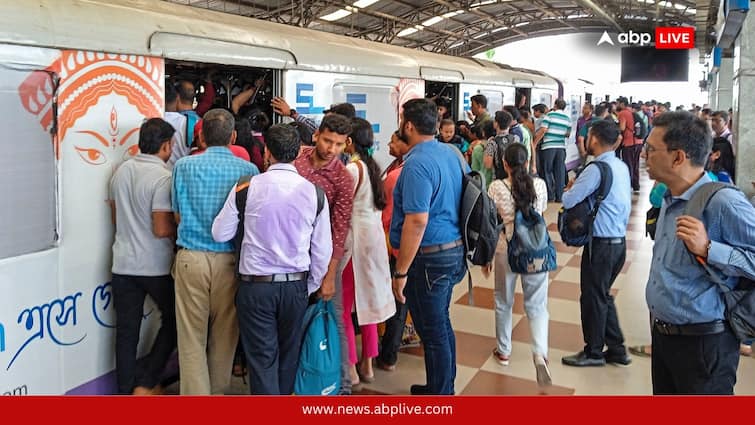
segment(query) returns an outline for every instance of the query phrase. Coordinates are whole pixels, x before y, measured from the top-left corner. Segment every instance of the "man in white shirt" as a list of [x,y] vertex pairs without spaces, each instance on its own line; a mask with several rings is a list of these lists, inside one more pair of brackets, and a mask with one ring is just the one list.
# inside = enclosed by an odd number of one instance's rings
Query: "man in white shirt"
[[[238,270],[240,279],[236,302],[241,338],[250,372],[250,388],[253,394],[286,395],[293,392],[302,339],[302,322],[308,303],[308,296],[318,290],[327,271],[332,254],[332,241],[329,209],[324,192],[318,195],[316,186],[300,175],[292,163],[299,153],[300,141],[298,134],[290,125],[276,125],[267,130],[265,158],[271,164],[265,173],[251,179],[248,186]],[[230,192],[223,207],[213,222],[212,233],[214,241],[223,242],[233,239],[239,227],[239,214],[236,203],[237,191],[245,189],[236,185]]]

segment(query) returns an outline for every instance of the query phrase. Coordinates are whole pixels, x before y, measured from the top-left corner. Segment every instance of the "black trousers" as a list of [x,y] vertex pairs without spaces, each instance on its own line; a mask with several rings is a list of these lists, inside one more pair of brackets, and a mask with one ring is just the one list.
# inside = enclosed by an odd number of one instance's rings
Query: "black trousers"
[[542,165],[544,177],[547,188],[549,201],[561,202],[562,198],[563,190],[565,186],[566,170],[565,159],[566,153],[565,149],[560,148],[542,149]]
[[739,342],[733,333],[728,329],[724,332],[712,335],[698,336],[670,336],[661,334],[653,327],[652,334],[652,361],[651,366],[653,394],[707,394],[732,395],[739,361]]
[[[168,275],[155,277],[133,276],[113,274],[112,281],[114,304],[116,311],[116,371],[119,394],[131,394],[136,386],[152,388],[158,384],[161,373],[176,346],[175,292],[173,278]],[[150,352],[138,366],[137,361],[137,350],[145,300],[147,294],[153,299],[160,310],[162,323]]]
[[237,312],[241,339],[246,356],[251,394],[282,395],[289,395],[293,393],[296,372],[298,367],[302,338],[302,322],[308,303],[307,284],[306,280],[287,282],[257,283],[241,282],[236,297]]
[[580,300],[582,329],[585,342],[584,352],[588,357],[595,358],[603,357],[603,347],[607,345],[608,353],[612,355],[622,355],[626,353],[623,335],[620,328],[616,308],[610,290],[625,262],[626,254],[626,243],[612,244],[601,243],[600,239],[594,238],[592,242],[592,250],[590,245],[585,246],[582,256],[580,278],[581,295]]
[[537,174],[541,179],[545,180],[545,175],[543,165],[543,150],[539,147],[537,148],[536,149],[536,155],[535,159],[536,159]]
[[623,161],[628,167],[630,172],[631,184],[633,190],[636,191],[640,190],[639,175],[640,174],[639,169],[640,156],[642,151],[642,144],[637,144],[637,145],[621,148],[621,157]]
[[[391,365],[395,365],[397,361],[397,357],[401,344],[408,311],[407,304],[396,301],[396,313],[385,322],[385,330],[379,348],[379,358],[384,364]],[[390,255],[390,263],[391,273],[395,268],[396,258]]]

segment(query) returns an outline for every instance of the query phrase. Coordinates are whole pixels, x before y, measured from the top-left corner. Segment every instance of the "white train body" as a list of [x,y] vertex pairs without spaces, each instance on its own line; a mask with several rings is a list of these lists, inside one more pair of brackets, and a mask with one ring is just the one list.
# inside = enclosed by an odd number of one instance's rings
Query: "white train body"
[[[544,75],[504,69],[494,64],[428,53],[151,0],[28,0],[4,3],[0,20],[0,126],[4,131],[0,171],[0,294],[0,394],[108,393],[114,389],[114,308],[110,287],[113,232],[107,202],[109,181],[116,166],[137,153],[138,129],[144,117],[162,116],[166,61],[183,61],[273,69],[276,94],[282,95],[300,112],[318,119],[324,107],[343,101],[354,103],[359,114],[374,123],[380,164],[390,162],[385,144],[397,126],[399,105],[407,99],[425,96],[425,81],[442,81],[456,84],[459,92],[459,115],[467,108],[468,96],[480,93],[490,96],[492,109],[514,101],[515,87],[528,87],[536,101],[554,101],[559,94],[557,81]],[[160,315],[147,303],[140,352],[151,342]]]

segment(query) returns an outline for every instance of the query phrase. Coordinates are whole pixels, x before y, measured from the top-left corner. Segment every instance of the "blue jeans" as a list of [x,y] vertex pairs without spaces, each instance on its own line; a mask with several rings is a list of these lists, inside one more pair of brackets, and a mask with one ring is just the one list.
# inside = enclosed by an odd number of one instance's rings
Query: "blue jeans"
[[415,328],[423,343],[427,383],[428,394],[453,395],[456,372],[456,351],[455,338],[449,315],[449,308],[454,285],[463,279],[466,269],[464,258],[463,245],[454,248],[429,254],[418,253],[408,271],[407,284],[404,291]]

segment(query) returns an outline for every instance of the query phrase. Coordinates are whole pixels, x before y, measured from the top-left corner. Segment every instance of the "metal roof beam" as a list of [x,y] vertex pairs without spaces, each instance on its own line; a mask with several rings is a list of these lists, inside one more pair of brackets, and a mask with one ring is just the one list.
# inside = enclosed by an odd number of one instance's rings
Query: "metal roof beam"
[[590,9],[605,22],[610,25],[616,29],[620,32],[623,32],[623,28],[601,7],[592,0],[576,0],[577,2],[585,7]]
[[[479,10],[479,8],[457,7],[451,3],[445,0],[434,0],[435,2],[456,10],[460,9],[466,12],[471,13],[497,26],[505,26],[494,16],[486,12]],[[524,36],[527,34],[516,29],[514,30]]]

